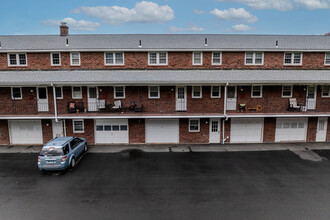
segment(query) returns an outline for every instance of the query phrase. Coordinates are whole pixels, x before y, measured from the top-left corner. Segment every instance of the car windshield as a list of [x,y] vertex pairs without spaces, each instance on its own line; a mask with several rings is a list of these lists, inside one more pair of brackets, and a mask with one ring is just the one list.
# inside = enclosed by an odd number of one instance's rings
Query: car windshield
[[63,155],[63,151],[62,148],[58,148],[51,147],[47,148],[43,148],[41,152],[40,151],[40,156],[61,156]]

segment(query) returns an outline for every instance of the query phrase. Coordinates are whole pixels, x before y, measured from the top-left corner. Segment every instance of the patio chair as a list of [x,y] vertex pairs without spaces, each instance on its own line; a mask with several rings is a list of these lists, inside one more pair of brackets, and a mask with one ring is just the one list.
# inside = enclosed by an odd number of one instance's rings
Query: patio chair
[[299,111],[301,111],[301,107],[297,102],[296,98],[291,98],[289,99],[289,103],[288,110],[290,111],[294,111],[296,109]]
[[68,102],[68,107],[67,105],[68,111],[68,113],[76,113],[77,108],[76,107],[76,103],[74,102]]
[[82,102],[78,102],[78,108],[79,112],[85,112],[85,110],[84,103]]
[[121,100],[116,101],[114,102],[114,106],[112,106],[112,110],[117,111],[121,111],[121,106],[122,108],[121,104]]
[[239,104],[239,112],[242,112],[240,111],[245,112],[246,112],[246,104]]
[[142,112],[143,110],[143,106],[142,103],[139,107],[135,107],[134,112]]

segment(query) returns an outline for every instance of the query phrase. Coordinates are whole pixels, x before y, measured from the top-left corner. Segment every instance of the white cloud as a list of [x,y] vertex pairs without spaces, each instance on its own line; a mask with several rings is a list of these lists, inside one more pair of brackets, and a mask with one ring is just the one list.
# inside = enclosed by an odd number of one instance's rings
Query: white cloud
[[188,25],[188,27],[187,28],[183,28],[172,26],[168,29],[172,32],[199,32],[204,30],[205,29],[196,25],[192,24],[193,25]]
[[247,11],[243,8],[237,8],[239,9],[231,8],[227,10],[223,10],[215,9],[210,12],[210,14],[214,15],[218,18],[222,20],[230,20],[235,21],[249,23],[253,23],[258,21],[257,17],[252,15]]
[[243,24],[240,24],[232,26],[232,28],[226,31],[231,32],[241,32],[253,30],[253,28]]
[[325,9],[330,8],[330,1],[324,0],[294,0],[294,1],[298,7],[301,7],[312,10],[317,9]]
[[193,12],[195,13],[193,14],[199,14],[197,15],[204,14],[204,11],[196,9],[195,8]]
[[125,7],[117,6],[107,6],[85,7],[80,7],[72,10],[73,13],[82,13],[92,17],[96,17],[103,22],[108,24],[115,25],[125,23],[159,23],[169,21],[174,18],[174,12],[171,7],[167,5],[161,6],[156,3],[144,1],[136,3],[135,7],[131,9]]
[[74,29],[72,30],[89,31],[94,31],[102,24],[95,22],[88,21],[82,20],[76,20],[72,18],[68,17],[61,20],[50,20],[42,21],[41,23],[45,25],[54,26],[59,26],[61,22],[66,22],[70,28]]

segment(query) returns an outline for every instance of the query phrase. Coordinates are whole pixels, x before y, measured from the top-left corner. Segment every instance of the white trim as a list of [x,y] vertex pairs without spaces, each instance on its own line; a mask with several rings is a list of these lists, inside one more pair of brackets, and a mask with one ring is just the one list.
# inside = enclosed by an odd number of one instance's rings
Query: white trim
[[[252,85],[251,88],[251,98],[262,98],[263,94],[263,86],[261,85]],[[260,86],[260,96],[253,96],[253,87],[256,86]]]
[[[211,64],[214,65],[222,65],[222,52],[213,51],[212,53]],[[220,63],[214,63],[213,60],[214,56],[213,58],[214,53],[220,53]]]
[[[151,99],[159,99],[160,97],[160,86],[156,85],[152,85],[148,86],[148,98]],[[150,94],[150,87],[158,87],[158,96],[156,97],[151,97]]]
[[[328,66],[329,64],[330,66],[330,51],[329,53],[325,53],[325,56],[324,65]],[[329,60],[329,63],[326,63],[327,57],[328,55],[329,59],[328,57]]]
[[[12,88],[11,86],[11,99],[14,100],[22,100],[23,99],[22,94],[22,87],[17,86],[13,86]],[[14,98],[13,95],[13,88],[20,88],[20,98]]]
[[[125,86],[114,86],[114,90],[113,88],[114,94],[114,99],[125,99]],[[120,97],[116,96],[116,88],[118,87],[123,87],[123,97]]]
[[[322,85],[321,88],[321,97],[324,98],[329,98],[330,96],[330,85]],[[327,86],[328,88],[328,96],[323,96],[323,90],[324,86]]]
[[[194,119],[189,119],[189,128],[188,126],[189,132],[200,132],[200,119],[198,118],[194,118]],[[192,130],[190,129],[191,123],[192,120],[194,121],[198,121],[198,130]]]
[[[72,93],[72,99],[82,99],[82,86],[73,86],[71,87]],[[73,94],[74,92],[73,88],[74,88],[75,87],[80,87],[80,96],[76,97],[75,98]]]
[[[245,65],[264,65],[264,52],[245,52]],[[262,63],[259,64],[255,63],[256,59],[256,53],[261,53],[262,55]],[[247,53],[252,53],[252,63],[246,63],[247,55]]]
[[[281,94],[282,98],[291,98],[293,94],[293,85],[282,85],[282,90]],[[284,92],[283,88],[284,90],[284,86],[291,86],[291,95],[289,96],[283,96],[283,90]]]
[[[192,65],[199,65],[203,65],[203,52],[199,51],[195,51],[193,52],[192,53]],[[197,63],[197,64],[194,62],[195,53],[200,53],[201,55],[201,63]]]
[[[124,52],[104,52],[104,65],[109,66],[120,66],[125,65]],[[112,53],[113,55],[113,59],[112,57],[113,62],[112,64],[110,63],[106,63],[106,54],[108,53]],[[119,54],[117,53],[121,53],[123,58],[123,63],[116,63],[116,54]]]
[[[51,66],[61,66],[61,53],[60,52],[58,53],[50,53],[51,62]],[[54,64],[53,61],[53,54],[59,54],[59,64]]]
[[[303,56],[303,52],[284,52],[283,66],[284,65],[293,65],[297,66],[298,65],[302,65]],[[301,55],[300,59],[300,63],[294,63],[294,55],[297,54],[300,53]],[[291,54],[291,63],[285,63],[285,54]]]
[[[148,55],[148,65],[168,65],[168,52],[149,52]],[[150,62],[150,53],[155,53],[156,55],[156,62],[155,64],[151,63]],[[165,53],[166,55],[166,63],[160,63],[160,53]]]
[[[80,56],[80,52],[70,52],[70,65],[73,66],[80,66],[81,62]],[[72,55],[73,53],[77,53],[78,55],[79,63],[77,64],[73,64],[72,61]]]
[[[8,66],[28,66],[27,55],[27,53],[17,52],[19,53],[7,53]],[[10,55],[16,55],[16,63],[17,63],[16,65],[12,65],[10,62]],[[20,56],[20,54],[24,54],[25,56],[25,58],[26,64],[20,64],[19,54]]]
[[[84,124],[84,119],[72,119],[72,123],[73,133],[84,133]],[[75,130],[75,126],[74,122],[76,121],[81,121],[82,123],[82,128],[83,130],[81,131],[77,131]]]
[[[61,86],[55,86],[55,94],[54,94],[57,100],[58,99],[63,99],[63,87]],[[56,97],[56,88],[60,88],[61,92],[61,97]]]
[[[204,87],[200,86],[196,85],[198,86],[192,86],[192,98],[202,98],[202,88]],[[194,96],[194,88],[196,87],[200,87],[200,95],[198,96]]]
[[[211,89],[211,98],[221,98],[221,86],[220,85],[216,86],[217,85],[213,86],[212,84]],[[219,96],[213,96],[213,87],[219,87]]]

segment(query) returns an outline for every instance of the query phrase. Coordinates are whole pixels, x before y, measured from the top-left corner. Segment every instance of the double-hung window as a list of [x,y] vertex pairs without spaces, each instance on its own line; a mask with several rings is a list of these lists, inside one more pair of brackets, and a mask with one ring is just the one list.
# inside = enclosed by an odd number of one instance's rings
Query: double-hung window
[[222,63],[222,56],[221,52],[213,52],[212,55],[212,65],[221,65]]
[[11,66],[27,66],[27,55],[24,53],[19,53],[17,54],[8,54],[8,65]]
[[292,85],[283,85],[282,88],[282,97],[285,98],[290,98],[292,97],[292,93],[293,87]]
[[189,119],[189,132],[200,132],[200,119]]
[[328,85],[324,86],[322,86],[322,97],[330,97],[330,86]]
[[192,98],[202,98],[202,86],[192,86]]
[[149,98],[160,98],[160,90],[159,86],[149,86]]
[[193,52],[193,65],[202,65],[203,63],[203,56],[202,52]]
[[13,100],[18,100],[22,99],[22,91],[21,87],[11,87],[11,95]]
[[73,122],[73,133],[84,133],[84,120],[82,119],[74,119]]
[[63,91],[62,87],[55,87],[55,91],[56,99],[63,99]]
[[325,56],[325,65],[330,65],[330,53],[326,53]]
[[152,52],[148,53],[148,64],[151,65],[167,65],[168,63],[168,53],[166,52]]
[[221,94],[221,90],[219,89],[222,87],[218,86],[211,86],[211,98],[220,98]]
[[70,56],[71,65],[80,65],[80,53],[78,52],[72,52],[71,51]]
[[253,85],[251,89],[251,97],[254,98],[261,98],[262,96],[262,86],[258,85]]
[[264,53],[260,52],[246,52],[245,55],[245,65],[263,65],[264,59]]
[[82,87],[80,86],[75,86],[73,87],[72,88],[72,98],[75,99],[82,99]]
[[291,53],[286,52],[284,55],[284,64],[287,65],[301,65],[302,63],[302,54],[301,52],[297,52]]
[[125,87],[123,86],[115,86],[114,89],[114,98],[117,99],[121,99],[125,98]]
[[122,52],[106,52],[104,56],[105,56],[105,65],[124,65],[124,53]]
[[60,53],[51,53],[51,65],[54,66],[60,66],[61,64],[61,60]]

